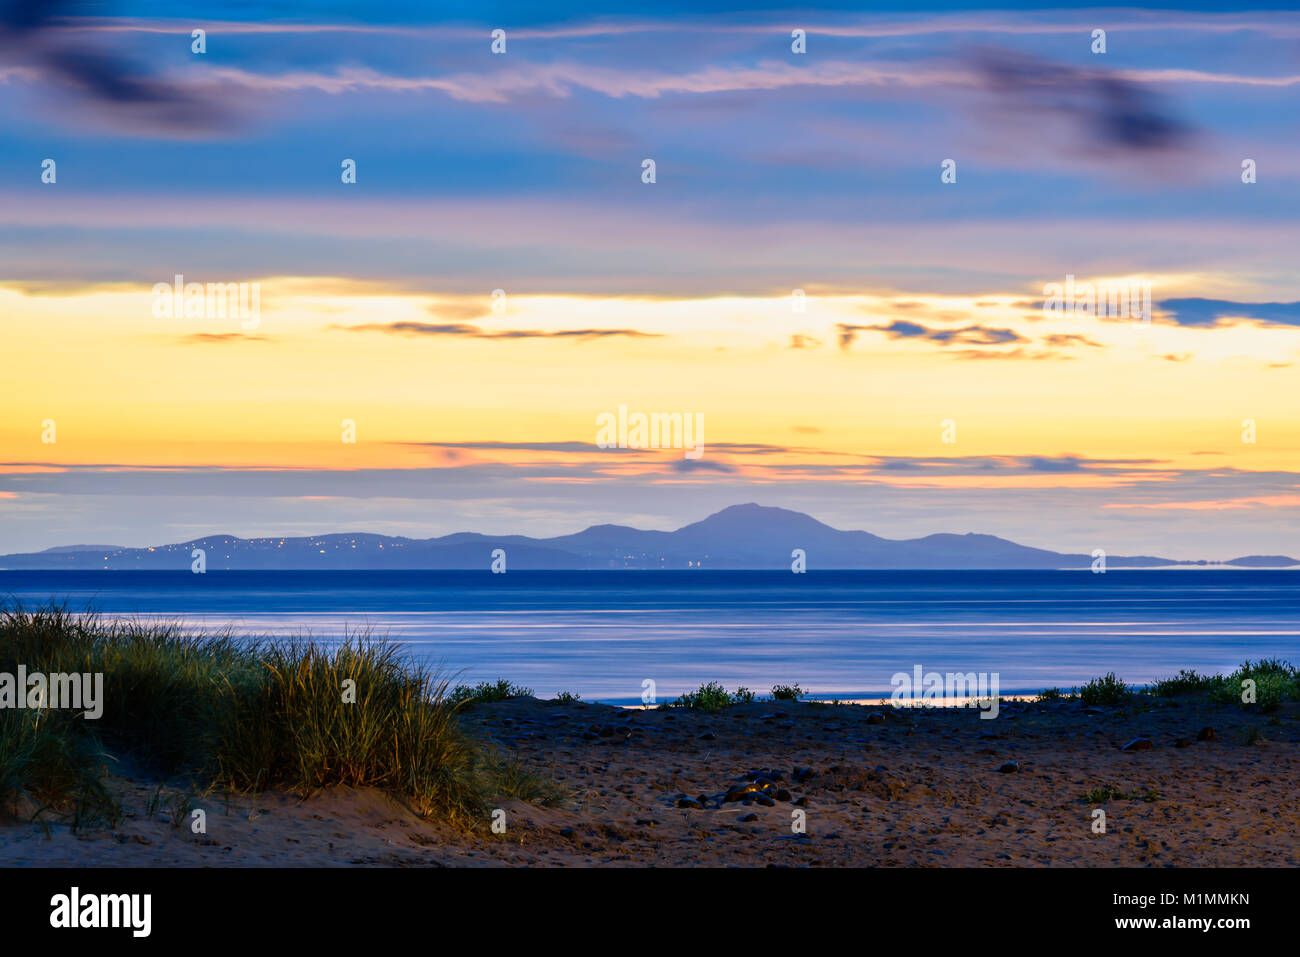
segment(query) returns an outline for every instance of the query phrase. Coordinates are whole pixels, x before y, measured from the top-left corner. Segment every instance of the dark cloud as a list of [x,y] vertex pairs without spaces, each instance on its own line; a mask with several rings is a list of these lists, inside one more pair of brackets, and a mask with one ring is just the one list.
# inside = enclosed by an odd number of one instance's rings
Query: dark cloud
[[[229,126],[229,112],[213,99],[181,88],[140,70],[136,64],[99,49],[77,44],[68,32],[60,29],[66,16],[86,12],[87,5],[65,0],[9,0],[0,3],[0,52],[6,60],[34,68],[48,85],[88,99],[121,118],[156,128],[201,132]],[[102,13],[102,7],[95,5],[95,12]]]
[[1079,126],[1084,141],[1108,151],[1142,154],[1178,148],[1190,140],[1191,128],[1141,86],[1109,71],[1079,68],[1068,64],[1041,59],[1005,49],[981,49],[969,57],[989,90],[1005,104],[1019,111],[1032,111],[1070,118]]
[[629,329],[593,329],[563,330],[550,332],[538,330],[508,330],[496,332],[488,332],[475,325],[460,323],[425,323],[408,321],[383,324],[335,325],[331,329],[355,332],[379,332],[389,334],[425,336],[443,336],[489,339],[568,338],[583,340],[613,337],[657,337],[661,334],[650,333]]
[[1026,472],[1053,473],[1149,471],[1167,464],[1163,460],[1147,459],[1093,459],[1070,454],[1062,454],[1054,456],[970,456],[946,458],[934,458],[903,456],[872,457],[869,468],[876,471],[895,472],[930,472],[946,474],[1022,474]]
[[1046,457],[1042,456],[1029,456],[1018,459],[1021,464],[1032,471],[1052,473],[1070,473],[1083,471],[1086,467],[1084,460],[1075,456]]
[[867,326],[844,324],[838,324],[840,348],[849,348],[859,332],[872,331],[884,332],[890,339],[921,339],[942,344],[1001,345],[1028,341],[1012,330],[971,325],[957,329],[936,329],[905,320],[897,320],[887,325],[871,325]]
[[1179,326],[1215,326],[1227,324],[1229,319],[1248,319],[1274,325],[1291,326],[1300,326],[1300,302],[1282,303],[1250,303],[1199,298],[1165,299],[1156,305]]

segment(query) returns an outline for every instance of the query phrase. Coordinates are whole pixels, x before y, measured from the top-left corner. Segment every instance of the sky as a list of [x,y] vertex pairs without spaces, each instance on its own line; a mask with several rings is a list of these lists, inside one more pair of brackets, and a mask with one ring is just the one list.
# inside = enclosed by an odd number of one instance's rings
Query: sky
[[[232,3],[160,5],[48,3],[5,6],[0,43],[0,553],[80,543],[144,546],[221,533],[251,536],[367,531],[424,537],[466,530],[551,536],[606,522],[669,530],[741,501],[803,510],[832,525],[900,537],[981,531],[1043,548],[1203,559],[1300,552],[1300,111],[1300,12],[1189,3],[1144,10],[996,8],[974,3],[828,4],[794,10],[764,3],[619,5],[453,4]],[[600,447],[597,420],[619,411],[681,414],[704,424],[700,450]],[[249,311],[236,316],[201,298],[192,312],[167,292],[182,283],[247,284]],[[1150,295],[1151,310],[1098,309],[1051,295],[1068,286]]]

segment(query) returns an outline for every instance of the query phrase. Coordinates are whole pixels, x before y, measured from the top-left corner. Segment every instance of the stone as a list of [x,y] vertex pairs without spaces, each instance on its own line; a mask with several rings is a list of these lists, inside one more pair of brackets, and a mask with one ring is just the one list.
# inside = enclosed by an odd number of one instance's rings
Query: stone
[[1197,733],[1196,740],[1199,741],[1213,741],[1217,740],[1215,729],[1210,726],[1205,726]]
[[1149,738],[1145,737],[1136,737],[1131,740],[1120,749],[1125,752],[1132,752],[1152,749],[1154,745],[1153,741]]
[[997,769],[999,773],[1013,773],[1018,772],[1019,766],[1017,762],[1012,761],[1005,762]]

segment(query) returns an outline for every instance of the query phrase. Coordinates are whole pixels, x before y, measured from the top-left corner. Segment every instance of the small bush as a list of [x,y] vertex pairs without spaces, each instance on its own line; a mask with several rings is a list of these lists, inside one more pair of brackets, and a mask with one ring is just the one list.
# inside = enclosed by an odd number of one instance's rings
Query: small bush
[[518,697],[528,697],[533,695],[532,689],[516,685],[503,677],[494,682],[481,682],[473,686],[457,685],[451,692],[449,698],[453,704],[466,706],[499,702]]
[[1181,669],[1175,677],[1158,680],[1147,688],[1148,693],[1158,697],[1172,697],[1212,691],[1221,681],[1221,677],[1212,675],[1199,675],[1193,670]]
[[1084,705],[1117,705],[1126,703],[1131,699],[1132,689],[1119,679],[1113,671],[1104,676],[1091,680],[1079,690],[1079,696]]
[[560,691],[552,701],[558,705],[572,705],[581,701],[581,696],[567,691]]
[[771,690],[771,695],[773,700],[794,702],[803,697],[807,693],[797,684],[791,685],[774,685]]
[[679,707],[710,712],[716,712],[734,703],[733,698],[720,683],[710,682],[706,684],[701,684],[696,691],[683,693],[681,697],[670,703],[671,707]]
[[[1232,673],[1222,678],[1212,692],[1212,696],[1217,702],[1255,708],[1265,712],[1275,710],[1282,702],[1300,700],[1300,672],[1288,663],[1277,659],[1262,659],[1257,662],[1246,661]],[[1247,679],[1255,681],[1255,700],[1253,704],[1242,700],[1244,692],[1243,684]]]

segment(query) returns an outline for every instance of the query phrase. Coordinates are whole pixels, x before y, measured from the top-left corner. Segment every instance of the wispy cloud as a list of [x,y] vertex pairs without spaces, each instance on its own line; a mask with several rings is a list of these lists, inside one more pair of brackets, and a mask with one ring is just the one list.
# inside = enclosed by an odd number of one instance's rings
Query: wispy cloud
[[1012,330],[971,325],[956,329],[941,329],[929,327],[911,321],[897,320],[886,325],[867,325],[837,324],[840,347],[846,349],[850,347],[859,333],[869,331],[883,332],[889,339],[917,339],[941,344],[1000,345],[1025,342],[1029,341]]
[[495,331],[485,331],[478,326],[461,323],[444,323],[440,324],[404,321],[381,324],[333,325],[332,329],[353,332],[375,332],[396,335],[470,338],[507,340],[540,338],[545,339],[566,339],[587,340],[616,337],[655,338],[662,334],[630,329],[607,329],[591,328],[550,331],[523,329]]

